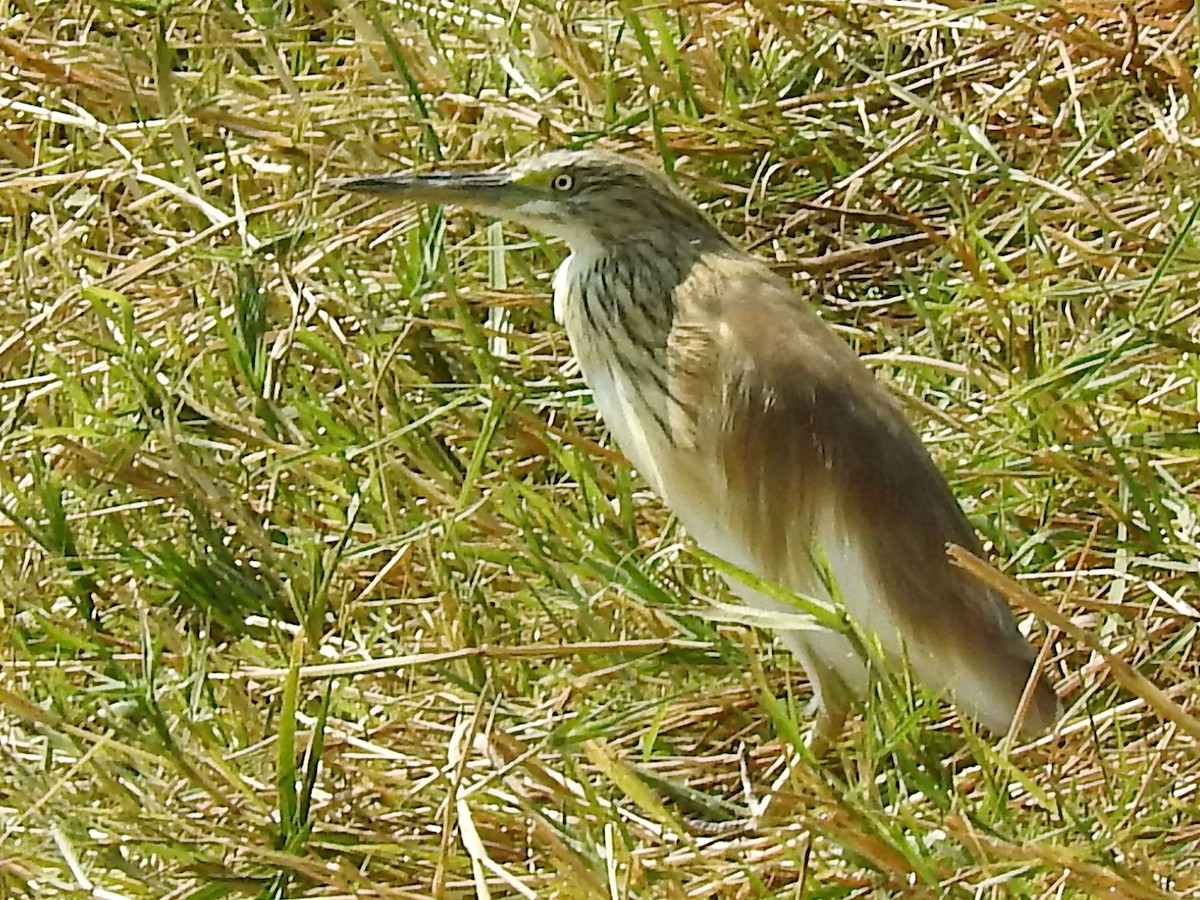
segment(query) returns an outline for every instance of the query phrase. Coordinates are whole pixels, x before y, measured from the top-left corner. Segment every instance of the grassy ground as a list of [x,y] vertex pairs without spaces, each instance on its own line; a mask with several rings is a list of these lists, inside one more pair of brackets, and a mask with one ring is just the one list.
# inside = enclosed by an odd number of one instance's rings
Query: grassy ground
[[[0,31],[0,239],[0,894],[79,897],[1162,897],[1200,895],[1196,706],[1200,349],[1196,230],[1200,174],[1195,14],[1186,3],[925,2],[685,4],[344,2],[183,4],[7,1]],[[994,746],[930,698],[882,688],[823,766],[795,749],[810,691],[796,664],[764,635],[713,612],[720,584],[604,436],[545,298],[562,246],[465,216],[381,205],[320,190],[328,178],[594,144],[657,156],[730,232],[808,289],[825,314],[901,394],[999,562],[1062,616],[1032,623],[1070,710],[1057,733],[1032,745]],[[754,826],[704,835],[691,822],[732,819],[769,800]],[[857,254],[867,240],[916,235],[893,256]],[[858,260],[829,267],[811,258],[847,249]]]

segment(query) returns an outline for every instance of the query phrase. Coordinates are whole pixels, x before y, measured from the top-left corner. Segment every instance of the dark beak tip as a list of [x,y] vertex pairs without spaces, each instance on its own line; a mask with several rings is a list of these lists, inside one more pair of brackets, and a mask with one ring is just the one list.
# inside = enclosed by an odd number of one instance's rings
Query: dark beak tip
[[339,178],[326,181],[321,184],[323,189],[357,193],[378,193],[386,190],[390,187],[394,189],[396,185],[392,179],[365,177],[367,178]]

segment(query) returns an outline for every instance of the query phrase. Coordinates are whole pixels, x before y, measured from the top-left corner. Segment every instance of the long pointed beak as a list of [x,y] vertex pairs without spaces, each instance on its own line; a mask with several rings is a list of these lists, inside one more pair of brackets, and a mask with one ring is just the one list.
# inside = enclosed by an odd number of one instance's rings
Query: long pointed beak
[[504,209],[512,206],[522,192],[520,186],[513,182],[509,172],[437,172],[421,174],[388,175],[339,180],[331,183],[331,187],[341,190],[438,205],[456,205],[479,209]]

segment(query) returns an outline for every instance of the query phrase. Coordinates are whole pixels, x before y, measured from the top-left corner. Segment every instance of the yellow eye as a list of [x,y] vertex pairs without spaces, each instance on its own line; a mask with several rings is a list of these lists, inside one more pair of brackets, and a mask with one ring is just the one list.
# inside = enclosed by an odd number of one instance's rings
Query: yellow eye
[[575,182],[573,177],[569,174],[564,172],[554,176],[550,183],[551,188],[556,191],[563,192],[570,191],[574,186]]

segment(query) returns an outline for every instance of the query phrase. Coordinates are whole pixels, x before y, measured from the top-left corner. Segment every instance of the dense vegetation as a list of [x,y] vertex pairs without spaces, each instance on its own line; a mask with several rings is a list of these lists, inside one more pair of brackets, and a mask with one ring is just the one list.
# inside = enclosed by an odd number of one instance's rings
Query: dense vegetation
[[[0,895],[131,897],[1168,897],[1200,894],[1196,704],[1200,350],[1196,231],[1200,178],[1196,13],[1180,0],[1124,5],[1078,2],[567,3],[349,0],[185,4],[11,0],[0,27],[0,642]],[[381,204],[323,189],[336,176],[521,157],[540,148],[596,144],[655,158],[738,240],[791,276],[907,404],[1002,568],[1062,616],[1024,615],[1069,708],[1058,732],[1032,744],[993,743],[922,693],[883,684],[830,758],[818,764],[799,747],[810,690],[795,661],[729,613],[722,583],[606,439],[546,299],[562,246],[463,214]],[[697,828],[757,812],[749,827]]]

